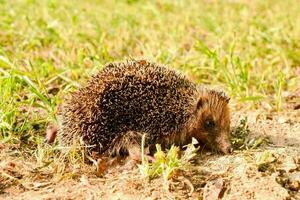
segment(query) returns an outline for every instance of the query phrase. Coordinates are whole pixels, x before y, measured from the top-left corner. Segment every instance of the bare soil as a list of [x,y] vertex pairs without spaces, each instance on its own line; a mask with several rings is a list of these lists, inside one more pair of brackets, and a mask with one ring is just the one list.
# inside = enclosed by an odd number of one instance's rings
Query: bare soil
[[[191,168],[166,183],[160,177],[150,181],[141,176],[137,167],[129,159],[123,164],[108,169],[102,177],[96,176],[94,166],[85,165],[85,168],[79,167],[74,177],[53,181],[51,173],[35,173],[32,161],[18,160],[16,155],[9,154],[9,150],[4,145],[0,146],[2,163],[1,161],[0,171],[11,177],[0,177],[0,199],[152,199],[203,199],[207,200],[220,199],[270,199],[274,200],[291,199],[300,199],[300,120],[299,109],[287,108],[285,114],[277,114],[267,110],[263,110],[247,112],[241,109],[232,116],[233,127],[238,124],[240,118],[247,117],[250,130],[250,137],[262,136],[270,139],[270,144],[255,149],[236,151],[231,155],[218,155],[208,152],[200,151]],[[30,173],[32,178],[22,182],[22,178]],[[270,155],[262,161],[260,159],[266,155]]]

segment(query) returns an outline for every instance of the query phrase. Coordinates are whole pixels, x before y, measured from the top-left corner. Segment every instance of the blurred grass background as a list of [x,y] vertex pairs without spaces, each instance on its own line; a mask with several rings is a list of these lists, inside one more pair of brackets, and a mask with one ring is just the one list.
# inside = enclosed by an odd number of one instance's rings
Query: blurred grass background
[[282,111],[283,92],[287,91],[292,92],[299,88],[300,46],[300,3],[296,0],[250,0],[203,0],[199,1],[189,0],[159,0],[154,1],[138,0],[90,0],[86,1],[52,0],[0,0],[0,141],[28,146],[28,144],[39,144],[44,134],[47,123],[55,120],[57,106],[70,89],[77,87],[90,75],[95,73],[107,62],[132,58],[144,58],[176,68],[186,74],[196,82],[219,86],[225,89],[235,101],[241,104],[249,102],[254,110],[262,100],[278,111]]

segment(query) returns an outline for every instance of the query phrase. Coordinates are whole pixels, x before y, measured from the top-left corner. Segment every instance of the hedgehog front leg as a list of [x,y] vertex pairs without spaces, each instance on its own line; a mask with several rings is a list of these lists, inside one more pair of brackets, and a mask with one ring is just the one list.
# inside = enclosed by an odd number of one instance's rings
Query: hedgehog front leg
[[127,132],[123,134],[120,134],[120,136],[117,140],[113,146],[114,146],[114,152],[118,154],[123,150],[126,150],[128,153],[131,159],[138,162],[142,161],[142,143],[143,135],[145,135],[145,140],[144,153],[150,161],[153,161],[153,157],[149,156],[149,148],[147,144],[147,134],[142,132],[130,131]]
[[[127,144],[126,148],[127,148],[130,158],[138,162],[141,162],[142,160],[142,149],[143,148],[145,156],[149,159],[147,160],[153,161],[154,159],[153,157],[149,155],[150,151],[149,152],[149,147],[147,144],[148,136],[146,133],[140,132],[130,131],[126,133],[126,137],[128,141]],[[144,136],[144,145],[142,148],[142,142]]]

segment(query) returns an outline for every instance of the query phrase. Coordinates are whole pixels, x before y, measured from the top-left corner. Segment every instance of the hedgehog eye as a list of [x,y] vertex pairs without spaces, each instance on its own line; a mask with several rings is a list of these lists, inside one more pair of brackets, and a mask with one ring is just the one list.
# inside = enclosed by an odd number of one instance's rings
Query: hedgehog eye
[[204,125],[206,129],[213,129],[215,126],[215,122],[211,119],[207,119],[209,120],[206,120]]

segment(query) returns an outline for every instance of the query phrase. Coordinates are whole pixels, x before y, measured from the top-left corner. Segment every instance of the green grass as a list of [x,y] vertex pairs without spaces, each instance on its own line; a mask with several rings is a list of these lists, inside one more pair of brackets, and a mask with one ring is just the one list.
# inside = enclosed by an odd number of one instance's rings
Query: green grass
[[168,181],[173,178],[181,172],[184,171],[188,171],[191,165],[190,161],[197,155],[196,152],[200,149],[195,147],[198,143],[198,142],[194,137],[192,143],[185,146],[186,147],[184,151],[180,153],[180,148],[176,146],[172,145],[165,153],[161,148],[161,144],[156,144],[156,152],[154,155],[154,161],[150,163],[147,158],[144,154],[144,149],[145,135],[142,140],[142,150],[141,148],[142,156],[142,162],[139,166],[140,173],[146,178],[152,179],[161,176],[163,180],[164,184],[164,188],[167,189]]
[[145,58],[177,68],[185,73],[196,82],[223,87],[237,103],[249,102],[253,108],[259,106],[259,101],[267,101],[276,110],[280,111],[284,100],[282,96],[284,91],[294,91],[300,83],[295,71],[300,65],[300,3],[295,0],[285,0],[222,1],[206,0],[198,1],[190,0],[182,1],[165,0],[161,1],[127,0],[91,0],[87,1],[51,0],[0,0],[0,139],[2,143],[20,144],[21,154],[25,157],[37,156],[37,161],[44,157],[49,158],[48,152],[41,151],[44,147],[40,142],[44,136],[47,124],[56,120],[57,107],[68,92],[77,87],[90,75],[95,73],[107,62],[129,58]]

